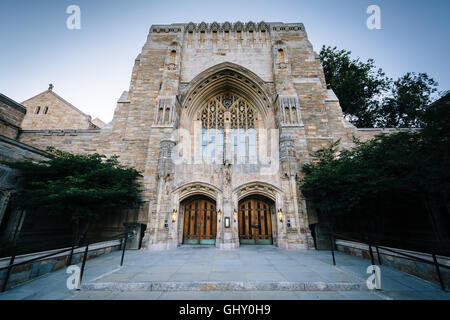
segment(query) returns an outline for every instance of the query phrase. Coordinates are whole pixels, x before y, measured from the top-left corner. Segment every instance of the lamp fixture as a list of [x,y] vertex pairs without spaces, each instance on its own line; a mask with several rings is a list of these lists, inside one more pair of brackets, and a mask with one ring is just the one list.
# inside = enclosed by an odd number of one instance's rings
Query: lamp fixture
[[217,213],[218,215],[218,221],[220,224],[221,220],[221,210],[219,209]]
[[172,223],[175,223],[176,221],[177,215],[177,211],[175,208],[172,213]]
[[225,221],[224,225],[225,223],[225,228],[230,228],[230,217],[225,217],[224,223]]
[[237,222],[237,211],[238,210],[234,209],[233,214],[234,222]]
[[280,222],[283,222],[283,213],[281,207],[278,211],[278,217]]

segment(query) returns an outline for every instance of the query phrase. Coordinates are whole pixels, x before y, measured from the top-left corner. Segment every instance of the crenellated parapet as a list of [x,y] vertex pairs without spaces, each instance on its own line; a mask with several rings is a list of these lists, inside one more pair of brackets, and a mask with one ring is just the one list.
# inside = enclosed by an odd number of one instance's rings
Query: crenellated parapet
[[258,23],[251,21],[244,23],[245,22],[238,21],[233,23],[228,21],[221,23],[215,21],[211,23],[202,22],[198,23],[190,22],[186,24],[157,25],[153,25],[150,29],[150,33],[166,33],[189,32],[249,32],[247,31],[254,32],[260,31],[267,32],[271,31],[282,32],[292,32],[305,31],[304,25],[301,23],[292,23],[266,22],[262,21]]

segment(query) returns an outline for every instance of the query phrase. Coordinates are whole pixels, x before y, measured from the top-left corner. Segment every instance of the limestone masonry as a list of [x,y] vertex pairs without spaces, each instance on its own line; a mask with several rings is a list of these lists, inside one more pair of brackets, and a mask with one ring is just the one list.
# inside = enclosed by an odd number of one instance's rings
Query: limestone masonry
[[376,129],[359,130],[344,119],[337,97],[327,86],[319,57],[308,40],[305,28],[302,23],[201,23],[153,25],[141,52],[135,60],[129,89],[121,95],[111,122],[100,129],[102,122],[95,122],[53,92],[52,88],[23,103],[28,110],[19,135],[19,142],[41,149],[51,145],[70,152],[116,154],[124,164],[135,166],[143,175],[145,205],[140,210],[138,221],[147,225],[144,244],[148,249],[168,249],[183,244],[213,244],[222,249],[238,248],[240,244],[271,244],[290,249],[314,249],[310,226],[317,222],[312,212],[308,215],[307,204],[299,189],[301,165],[311,160],[310,153],[339,139],[343,148],[351,148],[353,135],[367,139],[381,131]]

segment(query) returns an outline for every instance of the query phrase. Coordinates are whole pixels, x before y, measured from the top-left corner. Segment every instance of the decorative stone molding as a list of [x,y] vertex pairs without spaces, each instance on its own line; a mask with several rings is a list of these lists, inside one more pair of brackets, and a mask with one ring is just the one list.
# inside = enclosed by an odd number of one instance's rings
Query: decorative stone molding
[[237,32],[244,31],[244,25],[239,21],[235,23],[233,27],[233,30]]
[[165,180],[173,176],[175,170],[175,166],[172,160],[172,153],[173,149],[176,144],[174,141],[166,139],[168,140],[162,140],[160,144],[160,148],[158,160],[157,171],[157,178]]
[[213,185],[203,182],[192,182],[178,187],[173,190],[173,194],[178,194],[180,202],[194,195],[200,194],[208,196],[212,199],[217,201],[219,193],[223,192],[222,190]]
[[267,197],[275,202],[277,201],[277,195],[283,192],[277,187],[268,183],[259,181],[251,182],[239,186],[233,189],[233,192],[237,197],[238,202],[248,196],[256,194],[263,195]]
[[295,144],[293,139],[289,135],[282,134],[280,137],[280,144],[279,142],[280,150],[280,169],[282,178],[287,178],[296,177],[298,173],[297,158],[295,150]]
[[[229,32],[234,31],[234,32],[257,31],[270,31],[269,25],[263,21],[257,24],[251,21],[247,23],[243,23],[239,21],[233,24],[227,21],[221,24],[215,21],[209,25],[205,22],[201,22],[200,24],[196,24],[192,22],[188,23],[185,27],[185,32],[223,32]],[[161,26],[156,26],[152,28],[152,32],[177,32],[178,28],[172,28]],[[296,27],[296,30],[300,30],[300,27]]]
[[71,136],[77,136],[78,134],[78,130],[45,130],[43,135],[46,136],[51,136],[55,135],[60,136],[64,136],[67,134]]
[[280,127],[287,126],[303,126],[303,123],[300,109],[299,100],[297,96],[283,96],[279,95],[277,101],[278,105],[277,112],[277,117]]
[[249,70],[229,62],[225,62],[205,70],[193,79],[186,88],[182,98],[182,108],[187,110],[187,115],[191,118],[195,117],[197,107],[203,105],[203,100],[220,91],[220,84],[224,87],[233,87],[237,94],[248,97],[249,101],[257,108],[265,120],[269,115],[269,111],[272,105],[271,95],[265,83],[255,74]]

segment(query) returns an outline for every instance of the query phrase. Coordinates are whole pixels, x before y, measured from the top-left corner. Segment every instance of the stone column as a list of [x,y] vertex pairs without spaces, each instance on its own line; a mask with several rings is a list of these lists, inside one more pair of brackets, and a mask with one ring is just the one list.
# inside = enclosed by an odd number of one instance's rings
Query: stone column
[[307,223],[302,217],[304,217],[303,210],[301,212],[298,204],[297,185],[296,179],[298,175],[298,170],[297,159],[293,140],[285,129],[281,127],[280,134],[280,159],[282,186],[284,193],[283,220],[283,231],[285,232],[284,237],[279,239],[278,246],[288,249],[308,249],[308,241],[307,234],[309,233],[309,229]]
[[171,193],[173,178],[175,171],[174,164],[172,158],[172,152],[176,143],[170,138],[163,138],[160,143],[160,148],[157,167],[157,181],[156,202],[155,206],[156,213],[155,220],[151,222],[151,227],[154,231],[150,234],[149,244],[148,248],[155,250],[170,249],[178,246],[177,235],[177,224],[172,222],[171,216],[173,209],[175,209]]
[[[222,167],[222,189],[223,191],[222,218],[221,224],[223,229],[223,236],[220,242],[216,243],[216,246],[221,249],[234,249],[239,247],[239,241],[236,224],[233,223],[233,210],[234,208],[232,196],[232,164],[224,164]],[[226,218],[230,218],[230,227],[226,229],[224,223]]]

